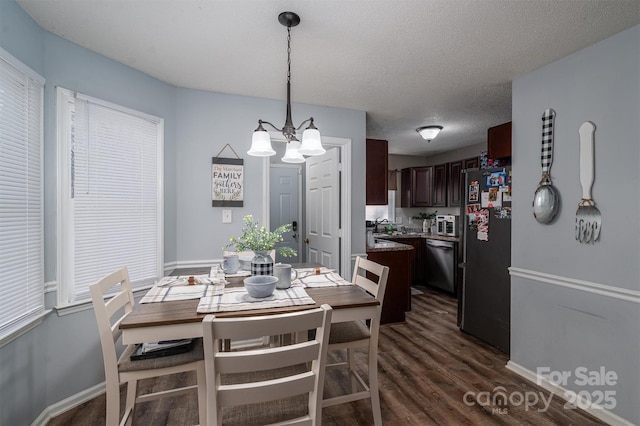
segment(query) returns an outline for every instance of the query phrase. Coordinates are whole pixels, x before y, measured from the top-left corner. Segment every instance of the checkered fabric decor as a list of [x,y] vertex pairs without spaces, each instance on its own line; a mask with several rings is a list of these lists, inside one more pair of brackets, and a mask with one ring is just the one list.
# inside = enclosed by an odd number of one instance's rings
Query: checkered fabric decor
[[546,109],[542,116],[542,140],[541,161],[543,174],[548,174],[552,164],[553,146],[553,132],[555,113],[554,109]]
[[254,275],[273,275],[273,263],[258,263],[252,262],[251,265],[251,274]]

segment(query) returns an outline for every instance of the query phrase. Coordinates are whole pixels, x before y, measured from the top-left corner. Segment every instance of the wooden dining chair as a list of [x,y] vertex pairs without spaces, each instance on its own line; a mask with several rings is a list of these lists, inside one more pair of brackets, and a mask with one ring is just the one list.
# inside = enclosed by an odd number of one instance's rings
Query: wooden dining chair
[[[346,403],[361,399],[370,399],[373,413],[374,425],[382,425],[380,402],[378,388],[377,362],[379,329],[382,306],[390,268],[361,257],[356,257],[352,280],[353,284],[360,287],[375,297],[379,302],[374,316],[366,320],[358,321],[332,323],[330,333],[328,351],[346,350],[346,362],[326,363],[326,368],[346,367],[349,374],[351,393],[334,397],[323,399],[323,407]],[[368,348],[368,384],[355,369],[354,353],[355,348]],[[358,391],[358,383],[363,390]]]
[[[130,357],[139,345],[127,345],[119,358],[117,354],[117,345],[121,335],[119,324],[126,315],[131,312],[135,302],[132,291],[128,271],[126,267],[112,273],[89,287],[98,327],[103,354],[106,386],[106,425],[131,424],[135,404],[170,396],[175,396],[197,390],[200,424],[204,424],[206,417],[206,387],[202,339],[197,339],[192,350],[174,355],[132,361]],[[141,395],[137,395],[137,380],[190,371],[195,371],[197,380],[196,385]],[[120,421],[120,386],[123,382],[128,384],[124,415]],[[109,300],[105,300],[105,294],[116,286],[116,292]]]
[[[320,425],[322,413],[322,395],[324,379],[324,367],[332,310],[327,304],[320,307],[292,313],[236,318],[218,318],[213,315],[206,316],[203,322],[207,387],[207,425],[263,425],[277,422],[281,424]],[[220,349],[220,342],[227,339],[248,339],[305,331],[315,331],[315,337],[310,340],[283,346],[266,346],[256,349],[234,350],[226,352]]]

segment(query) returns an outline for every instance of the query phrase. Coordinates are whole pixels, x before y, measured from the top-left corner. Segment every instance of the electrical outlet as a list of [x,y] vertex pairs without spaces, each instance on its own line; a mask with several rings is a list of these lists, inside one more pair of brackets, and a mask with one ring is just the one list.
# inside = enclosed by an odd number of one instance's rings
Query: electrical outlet
[[222,223],[232,223],[232,210],[228,209],[223,209],[222,212]]

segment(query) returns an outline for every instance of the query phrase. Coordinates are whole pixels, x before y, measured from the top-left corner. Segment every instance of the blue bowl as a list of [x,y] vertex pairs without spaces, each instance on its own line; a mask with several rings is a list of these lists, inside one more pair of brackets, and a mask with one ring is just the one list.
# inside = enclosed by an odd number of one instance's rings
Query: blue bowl
[[249,295],[254,298],[265,298],[272,295],[278,281],[277,277],[269,275],[254,275],[244,279],[244,285]]

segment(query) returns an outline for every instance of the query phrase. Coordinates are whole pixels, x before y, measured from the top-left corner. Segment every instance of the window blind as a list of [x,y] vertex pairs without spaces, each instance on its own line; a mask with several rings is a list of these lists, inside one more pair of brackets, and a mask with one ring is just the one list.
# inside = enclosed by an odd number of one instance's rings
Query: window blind
[[89,299],[88,286],[117,269],[127,266],[134,287],[151,284],[162,277],[161,188],[161,120],[152,118],[78,95],[72,102],[70,114],[70,137],[68,155],[69,188],[66,208],[71,222],[67,229],[71,232],[65,238],[70,246],[63,260],[69,297],[68,303]]
[[10,334],[31,319],[44,311],[43,233],[42,150],[42,112],[44,80],[6,52],[0,49],[0,259],[0,339]]

